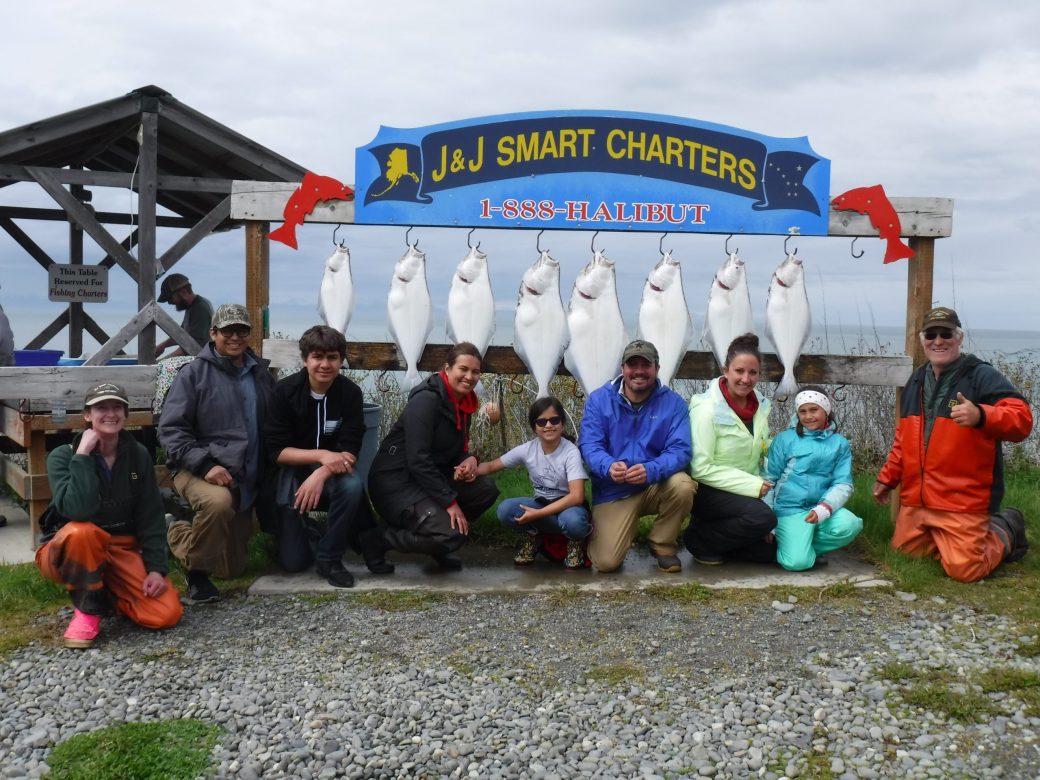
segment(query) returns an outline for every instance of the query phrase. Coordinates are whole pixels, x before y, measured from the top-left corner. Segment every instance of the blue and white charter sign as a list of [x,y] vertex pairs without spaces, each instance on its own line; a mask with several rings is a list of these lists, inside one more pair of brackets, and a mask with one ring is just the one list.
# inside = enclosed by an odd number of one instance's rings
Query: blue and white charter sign
[[356,223],[375,224],[733,233],[827,235],[830,161],[815,154],[806,138],[776,138],[711,123],[669,116],[621,112],[562,111],[500,115],[410,129],[381,127],[375,139],[356,153]]

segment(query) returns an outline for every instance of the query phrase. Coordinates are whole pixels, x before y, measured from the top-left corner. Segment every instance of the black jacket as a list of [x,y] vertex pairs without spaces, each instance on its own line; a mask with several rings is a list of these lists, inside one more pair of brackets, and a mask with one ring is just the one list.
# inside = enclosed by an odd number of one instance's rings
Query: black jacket
[[[369,493],[378,513],[384,518],[398,517],[418,502],[428,497],[446,509],[457,497],[452,485],[454,467],[471,455],[466,451],[471,413],[455,409],[441,374],[434,374],[412,389],[403,412],[381,443],[369,473]],[[475,397],[471,392],[466,405],[476,411]]]
[[282,450],[288,447],[303,449],[323,449],[335,452],[348,452],[358,457],[365,431],[362,392],[354,382],[341,375],[337,376],[321,401],[312,397],[306,368],[276,383],[268,408],[264,430],[267,452],[270,462],[274,464]]

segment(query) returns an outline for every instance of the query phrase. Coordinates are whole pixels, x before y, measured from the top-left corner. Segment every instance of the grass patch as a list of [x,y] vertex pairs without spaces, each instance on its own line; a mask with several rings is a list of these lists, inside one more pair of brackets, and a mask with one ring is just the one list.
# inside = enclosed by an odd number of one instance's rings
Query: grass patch
[[894,681],[923,682],[927,681],[937,683],[952,680],[953,676],[945,670],[937,670],[924,668],[901,662],[889,662],[878,670],[882,677]]
[[588,672],[586,677],[594,681],[603,683],[610,686],[616,686],[628,680],[638,680],[644,677],[644,670],[631,662],[622,662],[615,664],[603,665],[595,667]]
[[645,590],[646,594],[652,597],[681,604],[702,604],[713,600],[717,594],[711,589],[699,583],[685,583],[677,586],[659,585],[650,585]]
[[1040,674],[1031,671],[1009,667],[997,667],[985,671],[976,679],[984,692],[1006,692],[1024,703],[1024,714],[1028,717],[1040,717]]
[[42,576],[33,563],[0,566],[0,623],[3,627],[0,637],[0,655],[22,646],[34,640],[52,638],[54,631],[53,626],[37,624],[36,618],[42,614],[53,613],[70,603],[66,589]]
[[576,585],[562,585],[553,588],[548,591],[546,595],[546,600],[549,606],[560,607],[571,605],[586,597]]
[[1036,636],[1030,641],[1019,644],[1017,648],[1018,654],[1024,657],[1035,657],[1040,655],[1040,636]]
[[297,596],[297,600],[305,604],[313,606],[319,606],[330,603],[336,602],[339,598],[339,593],[320,593],[318,594],[301,594]]
[[904,702],[909,705],[943,713],[956,720],[963,722],[977,722],[987,719],[996,710],[992,701],[985,695],[967,688],[958,690],[942,682],[925,682],[904,687],[899,693]]
[[126,723],[71,737],[55,747],[48,758],[51,771],[49,776],[66,780],[134,780],[190,780],[206,772],[210,761],[209,754],[222,731],[219,726],[196,720],[168,720],[155,723]]
[[422,611],[454,598],[452,594],[437,592],[423,592],[408,590],[379,592],[375,591],[353,594],[350,597],[356,604],[387,612]]

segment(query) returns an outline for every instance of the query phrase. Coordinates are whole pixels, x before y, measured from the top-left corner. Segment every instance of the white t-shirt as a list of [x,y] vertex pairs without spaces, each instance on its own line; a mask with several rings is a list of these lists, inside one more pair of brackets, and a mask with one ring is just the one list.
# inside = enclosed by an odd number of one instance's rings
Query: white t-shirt
[[525,465],[534,488],[535,496],[553,501],[568,494],[570,481],[587,479],[588,475],[584,467],[578,447],[567,439],[561,439],[559,445],[553,453],[547,455],[542,449],[541,440],[536,438],[515,447],[500,457],[504,466],[511,467]]

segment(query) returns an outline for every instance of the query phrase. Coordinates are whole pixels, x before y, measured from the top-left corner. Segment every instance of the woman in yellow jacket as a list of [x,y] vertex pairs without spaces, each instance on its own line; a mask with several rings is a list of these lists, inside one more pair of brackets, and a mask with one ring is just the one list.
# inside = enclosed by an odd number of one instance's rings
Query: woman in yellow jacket
[[749,333],[736,338],[729,346],[722,376],[713,380],[706,391],[693,397],[689,406],[693,449],[691,475],[698,483],[689,527],[684,535],[684,543],[696,562],[705,565],[719,565],[728,557],[767,563],[776,560],[773,534],[777,521],[773,510],[761,500],[772,486],[759,476],[763,458],[770,442],[768,423],[770,403],[755,387],[761,374],[761,359],[757,336]]

